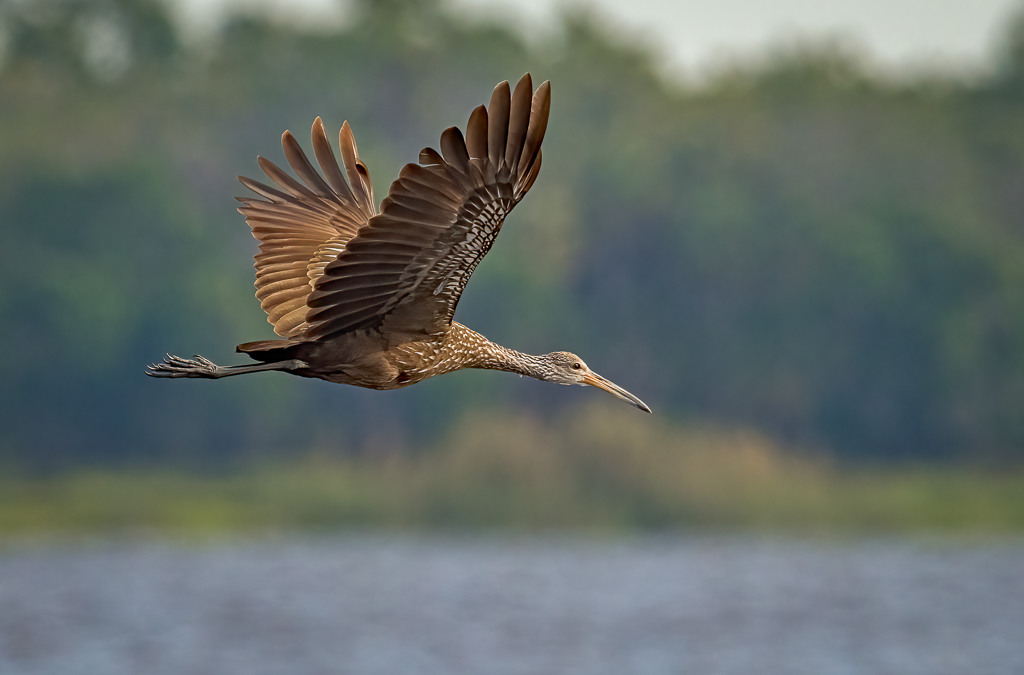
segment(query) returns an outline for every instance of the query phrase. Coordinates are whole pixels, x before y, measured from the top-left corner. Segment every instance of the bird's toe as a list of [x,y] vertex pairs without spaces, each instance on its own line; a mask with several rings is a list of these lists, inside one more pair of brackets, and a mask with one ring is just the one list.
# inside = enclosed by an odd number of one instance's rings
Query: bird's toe
[[216,365],[207,359],[197,355],[195,359],[186,359],[175,355],[167,354],[162,362],[148,365],[146,369],[146,374],[152,377],[203,377],[213,373],[216,369]]

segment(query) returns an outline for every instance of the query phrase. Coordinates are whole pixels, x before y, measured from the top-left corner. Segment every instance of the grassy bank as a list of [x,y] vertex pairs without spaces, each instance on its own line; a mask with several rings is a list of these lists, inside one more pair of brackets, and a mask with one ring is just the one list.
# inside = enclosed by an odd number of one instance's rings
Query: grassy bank
[[0,479],[0,536],[52,533],[92,533],[145,530],[185,535],[274,529],[355,527],[541,530],[566,528],[599,531],[715,528],[813,533],[969,532],[1024,533],[1024,471],[995,474],[944,467],[841,470],[827,461],[781,449],[763,437],[743,432],[680,428],[615,408],[593,408],[557,425],[543,425],[533,420],[484,415],[465,420],[446,441],[424,452],[383,457],[342,458],[312,455],[288,465],[266,466],[215,478],[168,472],[87,472],[39,480]]

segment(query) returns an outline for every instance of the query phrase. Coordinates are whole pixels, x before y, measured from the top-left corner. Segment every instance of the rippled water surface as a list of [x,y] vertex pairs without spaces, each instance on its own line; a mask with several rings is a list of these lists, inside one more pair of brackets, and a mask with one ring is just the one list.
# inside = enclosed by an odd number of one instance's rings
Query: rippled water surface
[[928,674],[1024,674],[1024,543],[962,545],[887,541],[824,543],[733,538],[589,540],[552,537],[505,539],[349,536],[329,539],[279,539],[212,545],[115,543],[0,549],[0,674],[52,674],[243,675],[327,673],[378,674],[750,674],[765,675]]

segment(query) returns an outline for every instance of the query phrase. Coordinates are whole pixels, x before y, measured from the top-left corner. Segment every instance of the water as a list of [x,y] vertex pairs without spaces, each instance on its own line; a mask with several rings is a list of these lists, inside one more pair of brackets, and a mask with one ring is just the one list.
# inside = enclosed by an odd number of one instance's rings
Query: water
[[875,541],[830,543],[778,540],[704,538],[593,540],[554,537],[486,538],[344,536],[330,539],[274,539],[199,546],[165,543],[115,543],[0,550],[0,674],[104,675],[419,674],[653,675],[657,674],[856,675],[1014,675],[1024,673],[1024,542],[977,545]]

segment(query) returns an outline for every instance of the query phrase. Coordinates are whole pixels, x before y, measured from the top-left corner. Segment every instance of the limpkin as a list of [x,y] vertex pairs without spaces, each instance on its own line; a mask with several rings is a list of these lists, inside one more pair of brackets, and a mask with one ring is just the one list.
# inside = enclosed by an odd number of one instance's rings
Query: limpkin
[[367,167],[359,158],[353,134],[347,122],[340,128],[339,141],[347,182],[318,117],[312,127],[312,145],[323,174],[315,169],[291,133],[281,136],[285,156],[302,183],[262,156],[258,163],[277,188],[240,176],[239,181],[258,196],[237,199],[261,251],[255,258],[257,297],[280,339],[243,343],[236,348],[260,364],[222,367],[199,355],[190,360],[170,355],[162,362],[148,366],[147,374],[156,377],[216,378],[273,370],[345,384],[383,390],[405,387],[431,377],[468,367],[515,372],[549,382],[596,386],[647,412],[651,411],[640,399],[590,370],[581,358],[564,350],[534,357],[499,345],[453,320],[457,303],[473,271],[490,248],[506,217],[533,185],[541,165],[541,148],[550,110],[550,85],[546,81],[534,92],[529,73],[512,89],[507,81],[495,87],[488,106],[478,106],[469,117],[465,135],[456,127],[448,128],[440,137],[440,153],[428,147],[419,154],[419,164],[406,164],[377,211]]

